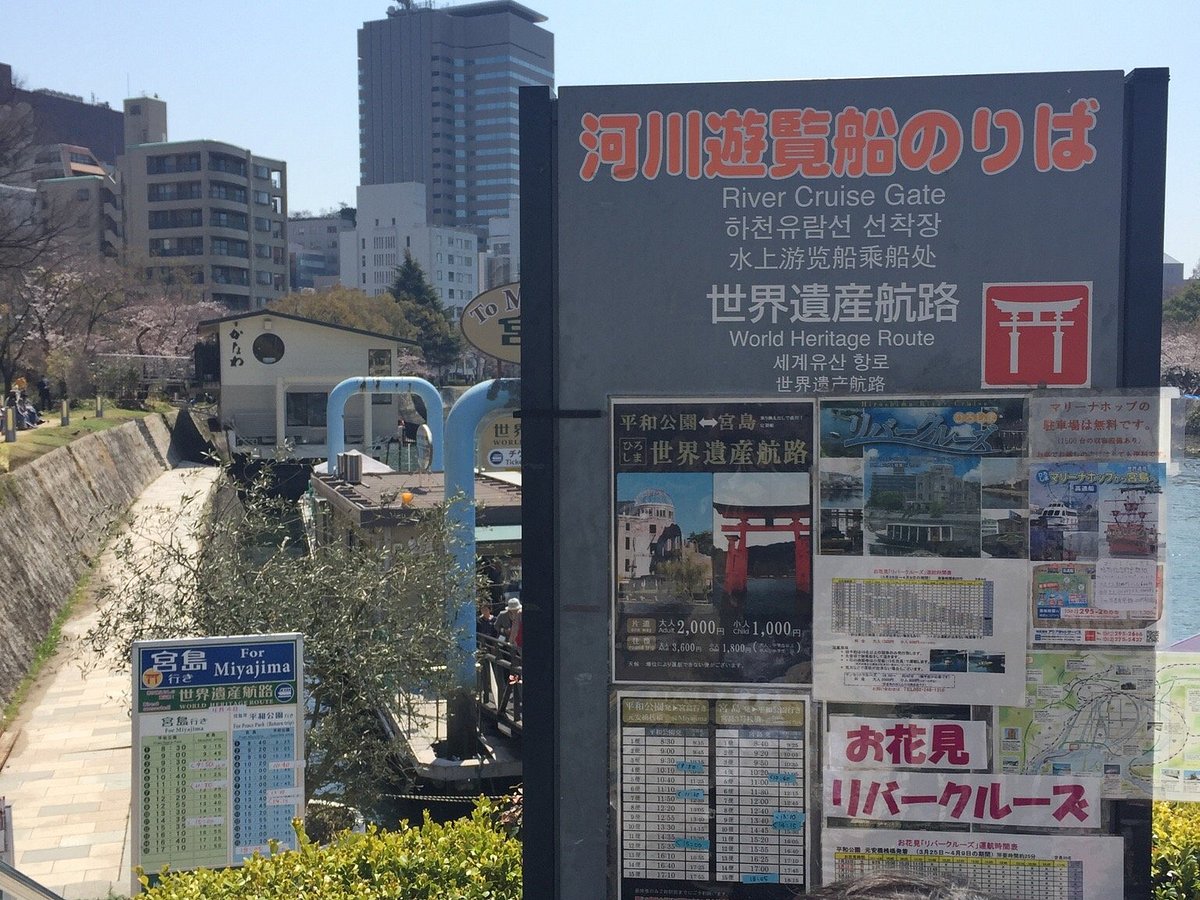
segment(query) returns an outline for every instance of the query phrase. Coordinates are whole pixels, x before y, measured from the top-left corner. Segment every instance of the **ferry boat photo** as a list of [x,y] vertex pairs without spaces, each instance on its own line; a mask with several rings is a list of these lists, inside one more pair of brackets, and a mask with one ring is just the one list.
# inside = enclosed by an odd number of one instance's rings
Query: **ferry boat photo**
[[1036,517],[1035,524],[1045,527],[1066,531],[1076,531],[1079,527],[1079,512],[1060,501],[1056,501],[1042,508]]
[[912,551],[924,551],[936,552],[955,543],[954,528],[951,524],[937,523],[895,522],[888,523],[885,530],[874,534],[875,541],[882,545]]

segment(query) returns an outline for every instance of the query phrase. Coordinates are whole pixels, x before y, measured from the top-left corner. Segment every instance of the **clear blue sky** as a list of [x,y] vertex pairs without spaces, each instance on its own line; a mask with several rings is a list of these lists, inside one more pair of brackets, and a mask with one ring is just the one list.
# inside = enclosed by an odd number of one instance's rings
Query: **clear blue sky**
[[[1195,1],[1030,0],[921,2],[896,0],[524,0],[526,5],[550,17],[544,26],[555,34],[557,85],[750,80],[1169,67],[1171,71],[1165,250],[1190,268],[1200,260],[1200,56],[1197,46],[1200,5]],[[358,160],[357,130],[356,31],[363,21],[383,18],[389,0],[209,0],[203,3],[131,0],[0,0],[0,55],[31,88],[48,87],[106,101],[118,108],[126,96],[153,92],[168,102],[171,139],[218,138],[288,162],[290,208],[313,210],[354,202]]]

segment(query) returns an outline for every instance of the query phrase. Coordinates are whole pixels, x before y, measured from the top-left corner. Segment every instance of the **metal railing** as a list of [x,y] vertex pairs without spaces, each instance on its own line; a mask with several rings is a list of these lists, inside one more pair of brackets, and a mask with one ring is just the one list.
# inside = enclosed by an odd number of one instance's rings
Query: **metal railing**
[[0,861],[0,897],[4,900],[63,900],[62,896],[46,888],[1,860]]
[[499,731],[510,736],[519,736],[523,729],[523,716],[522,712],[523,692],[522,660],[520,648],[508,642],[483,634],[477,634],[478,654],[478,705],[480,715],[494,720]]

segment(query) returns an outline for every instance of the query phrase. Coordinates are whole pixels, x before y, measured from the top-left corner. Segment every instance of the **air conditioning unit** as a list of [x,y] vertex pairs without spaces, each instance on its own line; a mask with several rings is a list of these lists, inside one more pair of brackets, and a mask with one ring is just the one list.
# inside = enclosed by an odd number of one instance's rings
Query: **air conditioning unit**
[[339,479],[349,484],[359,484],[362,480],[362,454],[356,450],[337,454],[337,474]]

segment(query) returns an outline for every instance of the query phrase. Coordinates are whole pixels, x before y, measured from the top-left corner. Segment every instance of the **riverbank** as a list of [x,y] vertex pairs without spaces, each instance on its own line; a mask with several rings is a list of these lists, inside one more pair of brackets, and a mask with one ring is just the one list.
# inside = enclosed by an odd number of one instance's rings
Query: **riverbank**
[[[87,595],[64,626],[62,643],[34,684],[21,711],[0,740],[0,794],[12,803],[16,868],[65,897],[80,900],[128,894],[131,888],[129,816],[131,777],[129,699],[129,674],[109,672],[81,639],[99,615],[95,599],[99,588],[120,578],[137,557],[170,537],[186,543],[191,540],[206,504],[182,502],[185,496],[207,496],[220,477],[221,469],[186,462],[157,476],[139,496],[124,518],[125,522],[98,560]],[[118,559],[113,550],[127,539],[135,559]],[[10,751],[3,761],[5,744]]]

